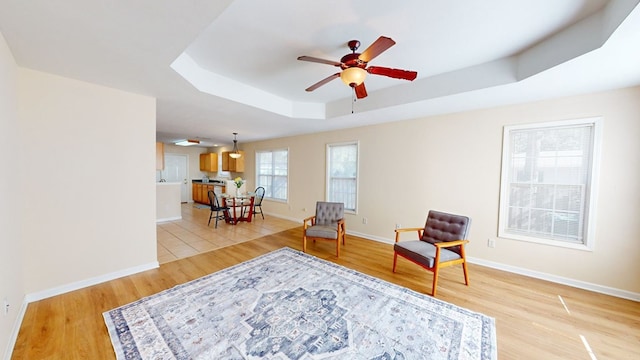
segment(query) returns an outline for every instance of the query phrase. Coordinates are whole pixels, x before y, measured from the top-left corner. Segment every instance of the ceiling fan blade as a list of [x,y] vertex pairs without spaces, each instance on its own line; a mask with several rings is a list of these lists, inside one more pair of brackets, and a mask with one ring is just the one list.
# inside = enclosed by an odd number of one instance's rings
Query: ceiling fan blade
[[298,60],[312,62],[321,63],[335,66],[340,67],[342,64],[339,62],[328,60],[323,59],[309,56],[300,56],[296,59]]
[[359,85],[355,87],[355,92],[357,99],[361,99],[367,97],[368,94],[367,93],[366,88],[364,82]]
[[416,79],[417,75],[417,71],[411,71],[399,69],[380,67],[371,66],[366,69],[368,73],[377,75],[381,75],[389,77],[398,79],[402,79],[412,81]]
[[388,49],[392,46],[395,45],[395,41],[387,37],[381,36],[363,52],[359,55],[359,59],[367,63]]
[[339,77],[340,77],[340,73],[336,73],[312,85],[306,89],[304,89],[308,92],[310,92],[314,90]]

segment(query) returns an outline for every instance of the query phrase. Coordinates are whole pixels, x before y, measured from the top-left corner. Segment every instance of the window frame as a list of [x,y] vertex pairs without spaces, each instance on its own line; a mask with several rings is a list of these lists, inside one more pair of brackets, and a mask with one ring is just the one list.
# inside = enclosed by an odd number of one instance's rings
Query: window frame
[[[596,211],[597,207],[598,177],[600,170],[600,158],[602,143],[602,133],[603,121],[602,117],[585,118],[518,125],[512,125],[504,126],[503,131],[502,163],[501,167],[500,184],[499,218],[498,225],[498,237],[560,247],[589,251],[593,251],[595,243]],[[582,217],[579,221],[583,229],[582,243],[572,242],[565,240],[553,239],[538,237],[533,234],[515,234],[507,230],[507,222],[509,217],[510,175],[510,160],[512,147],[510,134],[514,131],[523,130],[547,129],[551,128],[559,129],[578,126],[592,126],[591,139],[591,160],[590,167],[587,171],[587,178],[585,186],[585,202]]]
[[273,184],[273,178],[277,176],[275,174],[265,175],[260,173],[259,168],[260,163],[259,160],[259,154],[264,153],[272,153],[272,169],[275,169],[274,162],[274,158],[273,153],[276,152],[286,151],[286,162],[287,166],[286,181],[287,190],[285,199],[270,197],[272,196],[267,196],[268,192],[265,193],[264,200],[274,201],[275,202],[288,203],[289,199],[289,187],[290,181],[289,177],[290,173],[290,156],[289,158],[290,149],[287,147],[283,148],[267,149],[255,150],[255,180],[256,188],[262,186],[259,180],[260,176],[271,176]]
[[356,163],[355,190],[354,209],[348,209],[345,203],[345,213],[353,214],[357,214],[358,212],[359,187],[360,173],[359,167],[360,163],[360,152],[359,141],[355,140],[353,141],[349,141],[330,143],[326,144],[325,158],[326,156],[325,185],[325,201],[334,201],[331,197],[330,188],[331,178],[331,162],[330,158],[331,152],[331,148],[341,146],[346,146],[348,145],[355,146],[356,152]]

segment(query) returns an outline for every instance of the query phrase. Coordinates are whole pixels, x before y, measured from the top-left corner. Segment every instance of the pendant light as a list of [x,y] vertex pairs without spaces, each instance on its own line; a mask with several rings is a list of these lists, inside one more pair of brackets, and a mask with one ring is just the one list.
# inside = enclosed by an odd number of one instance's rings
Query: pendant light
[[233,144],[234,142],[233,151],[228,155],[232,158],[236,159],[241,157],[243,155],[239,152],[237,144],[237,133],[233,132],[234,137]]

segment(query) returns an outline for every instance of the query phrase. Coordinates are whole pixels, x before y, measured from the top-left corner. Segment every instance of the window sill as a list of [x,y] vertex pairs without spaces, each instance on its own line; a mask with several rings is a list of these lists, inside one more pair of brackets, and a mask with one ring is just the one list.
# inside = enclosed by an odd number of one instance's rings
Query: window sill
[[573,249],[577,250],[593,252],[593,247],[586,244],[573,243],[559,240],[555,240],[540,238],[525,236],[518,235],[514,234],[507,234],[500,232],[497,237],[512,240],[521,241],[544,245],[558,247]]

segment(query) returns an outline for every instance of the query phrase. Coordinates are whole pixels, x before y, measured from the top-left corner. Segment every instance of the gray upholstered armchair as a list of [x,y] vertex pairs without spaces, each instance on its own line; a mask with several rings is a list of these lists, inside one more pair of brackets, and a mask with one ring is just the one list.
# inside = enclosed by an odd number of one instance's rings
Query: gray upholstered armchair
[[[435,296],[438,278],[438,272],[440,268],[454,265],[462,264],[465,282],[468,287],[469,281],[464,246],[468,242],[467,238],[471,222],[470,217],[445,213],[431,210],[428,214],[424,228],[410,228],[396,229],[394,251],[393,272],[396,272],[397,256],[399,255],[421,266],[427,270],[433,272],[432,296]],[[417,231],[418,240],[400,242],[400,233],[408,231]]]
[[336,256],[340,257],[340,239],[345,245],[345,233],[344,208],[344,204],[336,202],[316,202],[316,214],[303,220],[303,252],[306,252],[306,245],[307,239],[311,239],[315,242],[316,239],[336,241]]

